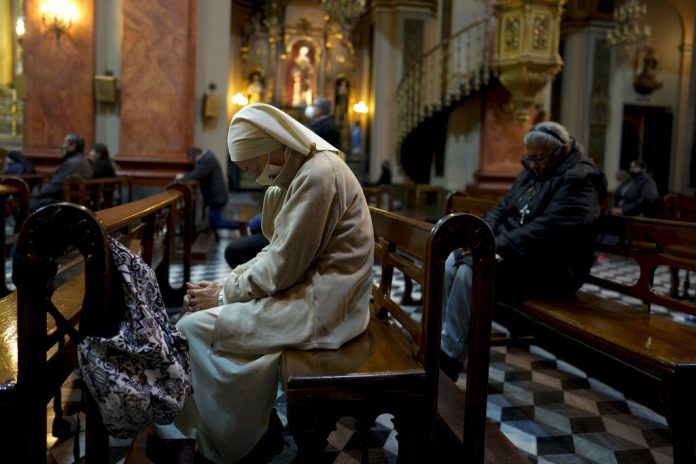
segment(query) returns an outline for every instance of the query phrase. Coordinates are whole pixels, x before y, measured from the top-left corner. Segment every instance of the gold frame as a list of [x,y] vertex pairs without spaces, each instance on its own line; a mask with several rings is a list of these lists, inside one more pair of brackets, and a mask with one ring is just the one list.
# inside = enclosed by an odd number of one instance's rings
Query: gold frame
[[117,78],[109,75],[94,75],[94,98],[96,102],[111,103],[115,103],[117,99]]
[[207,94],[203,96],[202,109],[202,116],[205,118],[216,118],[220,114],[221,106],[221,96],[219,95]]

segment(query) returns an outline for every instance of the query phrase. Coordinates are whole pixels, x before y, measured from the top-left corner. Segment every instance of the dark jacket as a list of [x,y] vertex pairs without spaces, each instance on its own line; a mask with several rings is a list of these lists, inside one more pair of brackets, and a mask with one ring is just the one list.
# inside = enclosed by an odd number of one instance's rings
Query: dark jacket
[[116,175],[113,163],[108,159],[98,158],[91,162],[93,171],[93,178],[103,178],[112,177],[116,176]]
[[5,174],[32,174],[36,172],[36,170],[31,161],[20,152],[18,151],[10,151],[7,155],[5,170]]
[[63,180],[70,175],[77,175],[86,179],[91,178],[93,173],[91,165],[84,153],[80,152],[66,154],[62,159],[50,181],[43,185],[39,193],[39,198],[51,198],[62,199],[63,191]]
[[655,180],[648,174],[643,172],[635,177],[632,177],[621,183],[614,193],[614,206],[619,207],[622,211],[623,215],[632,216],[653,216],[656,211],[659,195]]
[[321,137],[327,142],[339,150],[341,150],[341,138],[339,130],[332,116],[324,116],[311,121],[310,126],[311,130]]
[[212,151],[206,150],[199,160],[195,164],[194,169],[183,176],[184,180],[195,180],[199,181],[200,186],[205,206],[222,207],[227,203],[228,195],[220,164]]
[[601,204],[606,196],[606,178],[597,168],[594,162],[582,154],[582,147],[574,145],[569,155],[559,166],[539,177],[535,176],[527,167],[518,175],[509,193],[484,218],[491,227],[496,237],[496,251],[504,259],[498,266],[498,290],[516,297],[548,297],[572,295],[585,281],[594,258],[595,229],[594,225],[601,212]]

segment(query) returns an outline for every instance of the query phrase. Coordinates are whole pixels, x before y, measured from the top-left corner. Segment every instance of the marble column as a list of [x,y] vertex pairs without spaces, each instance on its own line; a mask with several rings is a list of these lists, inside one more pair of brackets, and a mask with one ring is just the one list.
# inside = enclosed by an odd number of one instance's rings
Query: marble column
[[691,157],[692,143],[692,135],[694,124],[694,107],[696,87],[696,67],[693,59],[694,43],[681,44],[679,48],[680,56],[680,74],[675,123],[676,129],[674,134],[675,146],[675,157],[671,167],[671,176],[670,185],[673,191],[682,192],[687,192],[689,188],[689,165]]
[[195,0],[123,0],[121,56],[121,118],[120,151],[116,158],[122,172],[132,174],[155,183],[165,183],[173,178],[176,173],[190,169],[190,163],[186,160],[185,151],[193,144],[196,115],[196,105],[194,89],[196,73],[196,59],[197,21]]
[[26,32],[24,38],[24,62],[27,79],[27,97],[24,110],[23,150],[38,168],[53,169],[60,159],[60,146],[68,133],[77,133],[85,138],[87,148],[94,142],[94,118],[93,79],[95,72],[94,8],[92,0],[74,0],[78,16],[70,28],[59,36],[42,22],[39,0],[25,0]]
[[374,30],[374,38],[372,46],[372,74],[370,78],[372,85],[372,95],[373,101],[368,103],[371,113],[369,125],[368,179],[375,182],[379,172],[379,166],[383,159],[392,159],[394,150],[396,104],[394,96],[400,78],[401,70],[397,68],[397,59],[398,55],[397,42],[398,25],[396,15],[387,8],[378,8],[373,12]]

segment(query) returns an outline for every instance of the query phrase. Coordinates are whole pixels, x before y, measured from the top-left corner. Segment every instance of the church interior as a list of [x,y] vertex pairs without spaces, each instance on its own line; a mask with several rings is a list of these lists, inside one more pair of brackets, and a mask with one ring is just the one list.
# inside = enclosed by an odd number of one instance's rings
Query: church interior
[[[253,175],[239,170],[229,158],[227,135],[232,116],[249,104],[268,103],[309,126],[307,110],[318,97],[328,99],[346,162],[361,185],[370,205],[431,225],[455,211],[481,216],[505,195],[520,172],[525,136],[538,122],[560,122],[606,177],[609,194],[606,210],[628,177],[631,163],[641,160],[660,194],[649,217],[621,223],[622,242],[599,244],[589,280],[580,288],[575,313],[534,302],[523,310],[495,307],[485,353],[487,385],[470,385],[464,370],[455,381],[461,398],[482,391],[487,433],[462,426],[446,440],[437,430],[447,427],[447,406],[435,404],[434,436],[399,439],[399,421],[384,413],[367,426],[349,415],[334,423],[322,452],[306,461],[289,419],[295,397],[280,384],[275,407],[283,424],[283,445],[267,462],[395,463],[420,461],[404,439],[416,440],[431,462],[628,463],[696,463],[696,431],[691,413],[696,412],[696,349],[696,295],[692,284],[696,267],[696,1],[685,0],[0,0],[0,168],[11,177],[9,152],[21,152],[37,170],[24,176],[30,197],[22,197],[20,184],[0,182],[0,202],[5,212],[5,273],[0,290],[0,387],[2,416],[40,413],[47,463],[72,463],[76,441],[84,454],[91,447],[76,374],[61,382],[59,394],[23,410],[20,390],[23,341],[17,346],[19,313],[35,302],[18,292],[12,239],[37,247],[18,219],[31,216],[26,202],[59,165],[66,134],[80,134],[87,148],[105,143],[116,171],[119,208],[132,204],[131,217],[150,208],[165,208],[167,194],[181,202],[188,193],[174,193],[171,184],[195,166],[187,153],[192,146],[213,152],[223,171],[229,199],[223,213],[243,226],[210,234],[198,183],[191,184],[191,232],[171,214],[162,230],[172,234],[169,278],[171,282],[223,281],[232,268],[225,260],[225,248],[246,234],[246,224],[262,209],[263,191]],[[427,297],[426,284],[397,271],[389,290],[406,312],[418,319]],[[111,463],[136,462],[136,441],[112,437],[101,443]],[[125,221],[97,211],[103,206],[86,203],[109,235],[124,234]],[[9,425],[0,428],[4,449],[16,448]],[[72,433],[54,434],[56,417],[67,420]],[[440,454],[447,440],[455,441],[453,455]],[[512,457],[504,461],[495,454],[507,446]],[[181,305],[166,304],[174,321]],[[377,285],[383,269],[375,262],[373,277]],[[93,265],[85,253],[83,275]],[[480,444],[468,456],[466,442]],[[32,447],[26,434],[20,448]],[[617,230],[616,216],[607,222]]]

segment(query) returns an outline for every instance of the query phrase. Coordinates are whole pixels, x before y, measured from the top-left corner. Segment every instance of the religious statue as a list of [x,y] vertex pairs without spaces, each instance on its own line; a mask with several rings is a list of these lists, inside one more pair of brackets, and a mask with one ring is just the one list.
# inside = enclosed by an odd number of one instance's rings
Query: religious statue
[[254,71],[250,74],[248,84],[246,88],[246,92],[249,104],[263,102],[264,87],[263,77],[259,71]]
[[336,80],[335,89],[335,119],[338,126],[342,128],[347,125],[348,107],[350,88],[350,83],[346,78],[342,77]]
[[315,92],[315,52],[313,47],[309,44],[305,42],[297,42],[292,48],[288,82],[288,88],[286,101],[289,105],[294,107],[311,105]]
[[657,72],[659,61],[654,50],[650,47],[646,46],[639,52],[641,56],[637,64],[637,71],[633,84],[636,92],[645,95],[649,94],[663,86],[663,83],[657,81]]

